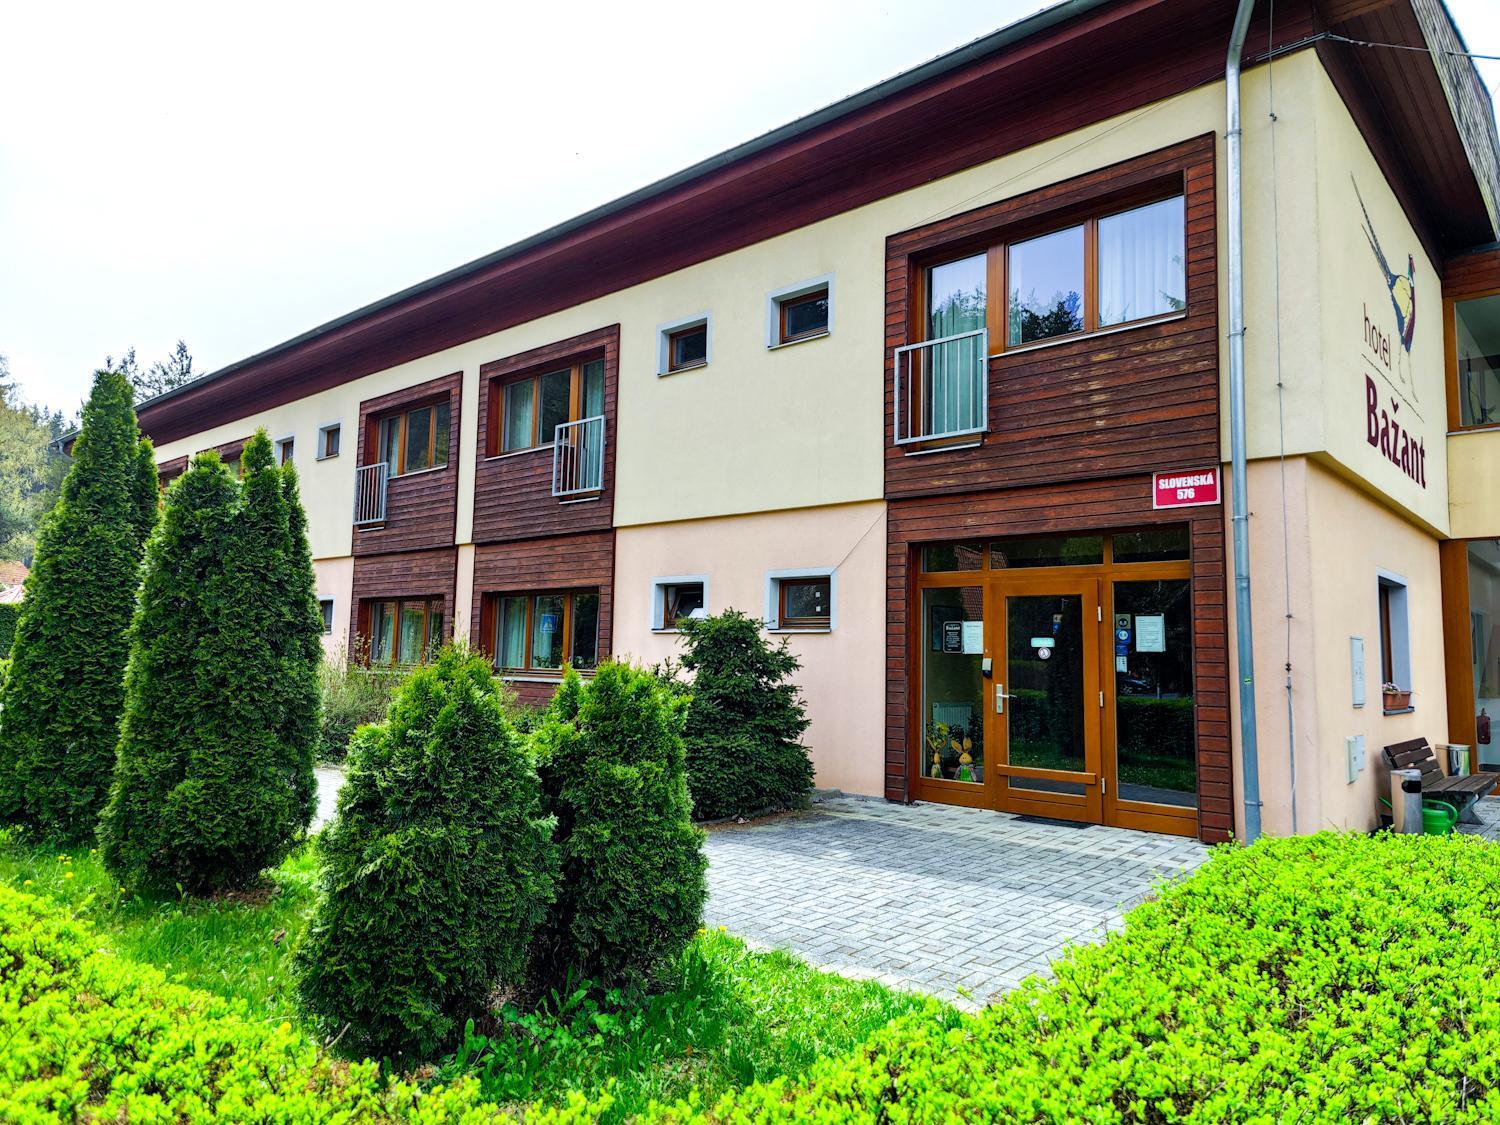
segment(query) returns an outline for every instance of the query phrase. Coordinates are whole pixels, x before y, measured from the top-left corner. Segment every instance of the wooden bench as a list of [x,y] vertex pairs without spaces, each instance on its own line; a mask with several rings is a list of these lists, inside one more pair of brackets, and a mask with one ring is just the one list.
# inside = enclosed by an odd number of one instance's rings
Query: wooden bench
[[1392,770],[1401,769],[1418,769],[1422,775],[1422,792],[1424,797],[1437,797],[1456,805],[1461,819],[1468,823],[1479,823],[1472,809],[1479,798],[1488,795],[1500,782],[1500,773],[1473,773],[1467,776],[1450,776],[1444,773],[1431,746],[1426,739],[1416,739],[1384,747],[1384,754]]

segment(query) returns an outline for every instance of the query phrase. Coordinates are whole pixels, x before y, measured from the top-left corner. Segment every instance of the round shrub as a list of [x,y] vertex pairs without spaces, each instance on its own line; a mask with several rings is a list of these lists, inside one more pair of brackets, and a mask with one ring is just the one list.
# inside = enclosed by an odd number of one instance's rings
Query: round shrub
[[681,665],[694,674],[684,733],[688,782],[696,818],[720,818],[795,807],[804,803],[814,780],[808,749],[800,742],[808,723],[796,685],[790,680],[801,664],[785,643],[770,644],[759,622],[736,610],[678,623],[687,648]]
[[344,1031],[340,1050],[413,1062],[453,1048],[466,1019],[480,1015],[497,987],[522,981],[530,938],[552,899],[556,865],[551,821],[542,814],[537,774],[504,714],[501,687],[484,659],[448,647],[433,664],[416,669],[394,695],[385,724],[360,728],[350,749],[348,778],[339,796],[337,819],[321,836],[322,892],[312,921],[295,955],[299,997],[308,1014],[331,1036]]
[[158,496],[153,451],[138,433],[131,385],[123,375],[101,372],[96,376],[58,503],[42,523],[11,646],[12,669],[0,705],[0,817],[62,839],[82,839],[91,835],[108,792],[123,702],[129,626],[135,606],[143,544],[157,514]]
[[691,824],[682,739],[683,706],[651,673],[608,661],[586,683],[571,669],[532,738],[549,810],[556,816],[561,865],[557,900],[535,950],[534,981],[539,987],[558,987],[569,978],[606,988],[650,985],[664,964],[677,957],[698,929],[707,892],[703,833]]

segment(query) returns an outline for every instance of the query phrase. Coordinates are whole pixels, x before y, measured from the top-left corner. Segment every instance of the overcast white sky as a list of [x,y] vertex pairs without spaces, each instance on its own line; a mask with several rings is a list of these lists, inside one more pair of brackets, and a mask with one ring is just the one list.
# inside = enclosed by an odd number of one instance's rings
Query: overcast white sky
[[[269,2],[237,6],[143,1],[135,4],[0,4],[0,326],[0,347],[26,397],[72,413],[105,355],[135,346],[144,364],[165,355],[182,336],[204,372],[237,360],[364,304],[577,214],[1047,6],[1040,0],[825,0],[795,9],[680,0],[629,3]],[[1500,55],[1500,2],[1448,0],[1472,51]],[[1500,86],[1500,63],[1482,69],[1492,90]]]

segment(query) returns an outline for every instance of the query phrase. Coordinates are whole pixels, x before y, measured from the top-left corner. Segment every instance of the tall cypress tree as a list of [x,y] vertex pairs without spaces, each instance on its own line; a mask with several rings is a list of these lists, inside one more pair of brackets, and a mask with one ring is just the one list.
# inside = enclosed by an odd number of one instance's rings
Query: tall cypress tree
[[97,373],[59,501],[43,522],[16,629],[11,672],[0,695],[0,816],[59,839],[74,840],[90,836],[109,788],[123,698],[129,626],[136,601],[143,544],[157,513],[157,481],[152,449],[139,435],[129,380],[117,373]]
[[313,764],[320,737],[321,719],[321,695],[318,672],[322,656],[322,618],[319,608],[305,511],[301,502],[297,472],[290,462],[279,470],[287,517],[288,534],[283,591],[285,618],[277,630],[286,696],[281,736],[294,784],[296,814],[299,831],[306,828],[316,810],[317,796]]
[[[170,888],[183,872],[183,857],[171,854],[177,826],[168,819],[174,795],[194,763],[213,753],[200,723],[204,702],[200,677],[201,654],[219,643],[217,606],[227,557],[234,548],[239,486],[225,470],[216,452],[199,454],[166,491],[161,521],[147,545],[139,606],[130,633],[130,657],[126,675],[126,704],[120,727],[118,752],[110,798],[98,825],[105,863],[119,875],[139,878],[154,869],[160,882]],[[224,704],[216,699],[209,710]]]
[[99,828],[106,864],[139,885],[203,892],[246,885],[285,855],[309,821],[315,794],[311,767],[317,727],[316,659],[317,623],[311,601],[311,567],[299,503],[294,521],[282,472],[275,467],[269,441],[262,430],[244,448],[242,485],[230,478],[215,455],[201,455],[168,492],[162,530],[148,549],[141,610],[135,622],[128,694],[113,795]]

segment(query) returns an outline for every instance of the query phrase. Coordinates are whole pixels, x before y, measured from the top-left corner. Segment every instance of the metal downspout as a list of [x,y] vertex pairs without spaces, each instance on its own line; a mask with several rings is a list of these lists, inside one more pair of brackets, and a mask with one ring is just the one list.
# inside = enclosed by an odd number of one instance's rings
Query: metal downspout
[[1229,374],[1232,530],[1235,583],[1235,609],[1246,844],[1254,843],[1261,833],[1261,806],[1254,682],[1254,666],[1249,563],[1245,385],[1241,152],[1242,142],[1240,88],[1241,57],[1255,0],[1239,0],[1226,60],[1227,116],[1226,142],[1227,164],[1227,262],[1229,306]]

